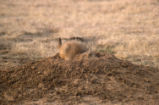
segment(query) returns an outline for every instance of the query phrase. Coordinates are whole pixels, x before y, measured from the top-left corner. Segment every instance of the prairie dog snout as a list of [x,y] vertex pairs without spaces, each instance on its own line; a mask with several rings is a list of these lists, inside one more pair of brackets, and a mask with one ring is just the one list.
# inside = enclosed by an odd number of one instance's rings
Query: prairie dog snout
[[87,48],[85,44],[79,41],[71,40],[73,41],[64,42],[66,43],[62,44],[62,41],[60,37],[58,41],[59,52],[59,56],[65,60],[71,60],[77,55],[87,51]]

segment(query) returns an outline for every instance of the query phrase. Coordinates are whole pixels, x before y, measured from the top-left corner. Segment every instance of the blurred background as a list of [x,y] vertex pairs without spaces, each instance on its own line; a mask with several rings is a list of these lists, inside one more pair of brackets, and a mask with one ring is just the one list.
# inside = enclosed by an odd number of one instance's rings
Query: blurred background
[[11,67],[23,64],[31,60],[37,60],[43,58],[50,57],[54,55],[58,52],[57,45],[57,38],[60,37],[64,39],[77,36],[87,39],[87,44],[92,51],[106,52],[113,54],[119,58],[128,60],[136,64],[140,64],[159,68],[159,0],[1,0],[0,3],[0,67]]

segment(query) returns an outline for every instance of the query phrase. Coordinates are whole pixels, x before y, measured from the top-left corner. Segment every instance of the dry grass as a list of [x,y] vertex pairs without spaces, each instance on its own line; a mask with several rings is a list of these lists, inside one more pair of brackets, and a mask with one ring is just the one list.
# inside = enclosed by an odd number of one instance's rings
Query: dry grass
[[[123,59],[127,59],[135,63],[153,66],[159,68],[159,31],[159,0],[64,0],[31,0],[27,1],[23,0],[6,0],[4,1],[0,1],[0,38],[1,40],[5,40],[11,42],[13,46],[10,53],[26,53],[26,57],[27,56],[33,59],[52,56],[57,52],[56,46],[57,44],[55,40],[57,37],[61,37],[66,38],[74,36],[80,36],[89,39],[93,40],[88,42],[91,49],[92,50],[106,51],[114,54],[118,57]],[[9,57],[13,54],[8,54]],[[103,46],[103,49],[100,47]]]
[[[126,59],[131,61],[136,64],[141,64],[159,68],[159,0],[1,0],[0,3],[0,68],[4,68],[4,66],[13,66],[23,64],[29,60],[38,60],[36,59],[52,56],[58,51],[56,47],[57,46],[56,37],[68,38],[74,36],[79,36],[88,39],[87,43],[91,51],[92,50],[96,50],[100,52],[104,51],[108,53],[113,53],[119,58]],[[139,102],[119,103],[115,103],[117,105],[158,105],[158,102],[154,102],[150,100],[150,102]],[[98,99],[91,98],[85,100],[90,104],[95,105],[97,104],[102,105]],[[34,103],[28,103],[28,105],[35,104],[47,105],[58,104],[56,103],[45,103],[45,98],[44,100],[40,100]],[[108,105],[113,105],[114,103],[109,103],[108,101]],[[85,102],[81,104],[87,105]]]

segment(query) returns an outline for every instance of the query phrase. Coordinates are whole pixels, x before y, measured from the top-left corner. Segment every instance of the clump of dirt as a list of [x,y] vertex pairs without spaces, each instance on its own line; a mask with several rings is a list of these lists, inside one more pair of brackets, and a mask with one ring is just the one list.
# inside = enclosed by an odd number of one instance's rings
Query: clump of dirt
[[53,57],[34,62],[31,62],[27,64],[20,66],[8,69],[9,70],[0,70],[0,105],[7,105],[20,104],[27,100],[28,101],[34,101],[47,96],[51,93],[48,98],[49,101],[57,101],[62,102],[66,104],[73,105],[83,102],[83,97],[91,96],[92,97],[97,97],[104,102],[126,102],[138,100],[142,100],[142,101],[150,99],[159,100],[159,83],[154,77],[155,74],[158,73],[158,70],[153,68],[135,65],[127,61],[121,60],[112,55],[103,53],[98,53],[94,52],[94,53],[87,52],[77,57],[71,61],[65,61],[60,58],[58,54]]

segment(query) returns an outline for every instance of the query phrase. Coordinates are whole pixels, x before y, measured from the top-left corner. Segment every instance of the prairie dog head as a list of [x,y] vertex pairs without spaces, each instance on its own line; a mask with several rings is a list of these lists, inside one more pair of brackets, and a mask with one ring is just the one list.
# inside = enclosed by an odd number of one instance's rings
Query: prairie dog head
[[63,44],[62,45],[62,41],[60,37],[58,40],[59,54],[59,56],[65,60],[71,60],[77,55],[87,51],[87,48],[85,44],[79,41],[71,40],[73,41],[68,41]]

